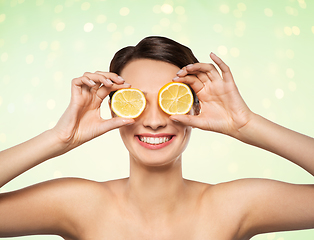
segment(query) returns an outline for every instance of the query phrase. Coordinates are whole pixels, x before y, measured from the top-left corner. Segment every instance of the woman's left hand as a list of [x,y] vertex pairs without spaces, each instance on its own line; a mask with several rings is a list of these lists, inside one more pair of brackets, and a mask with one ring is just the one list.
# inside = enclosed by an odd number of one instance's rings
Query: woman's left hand
[[247,106],[241,96],[237,88],[230,70],[228,66],[218,57],[211,52],[210,56],[213,61],[217,64],[223,75],[220,75],[214,64],[196,63],[182,68],[174,79],[177,82],[183,82],[191,86],[199,99],[201,112],[198,116],[190,115],[174,115],[170,117],[173,120],[178,121],[186,125],[199,128],[205,130],[213,131],[229,135],[237,138],[240,129],[246,125],[250,120],[253,114]]

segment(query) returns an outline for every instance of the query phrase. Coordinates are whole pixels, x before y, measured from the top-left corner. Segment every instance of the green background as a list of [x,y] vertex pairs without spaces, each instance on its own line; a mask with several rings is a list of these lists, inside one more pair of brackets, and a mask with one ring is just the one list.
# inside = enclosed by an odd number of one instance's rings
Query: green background
[[[95,0],[91,1],[69,0],[0,0],[0,151],[26,140],[54,126],[68,105],[70,97],[70,83],[73,78],[81,76],[84,72],[107,71],[112,56],[119,49],[128,45],[134,45],[145,36],[160,35],[169,37],[190,47],[201,62],[210,62],[209,53],[212,51],[222,58],[230,67],[243,97],[252,110],[277,123],[307,135],[314,136],[313,90],[314,48],[314,1],[306,0],[269,0],[259,1],[247,0],[225,1],[203,0],[196,1],[180,0],[158,1],[130,0]],[[257,148],[246,145],[229,137],[195,129],[189,146],[184,154],[183,163],[183,171],[186,178],[209,183],[215,183],[250,177],[261,177],[296,183],[314,183],[312,175],[282,158]],[[116,129],[64,155],[36,167],[4,186],[1,191],[9,191],[42,181],[65,176],[72,176],[104,181],[128,176],[129,167],[128,155]],[[254,237],[254,240],[271,240],[314,239],[314,230],[265,234]],[[61,239],[54,236],[32,236],[19,239]],[[110,117],[106,101],[101,112],[104,118]]]

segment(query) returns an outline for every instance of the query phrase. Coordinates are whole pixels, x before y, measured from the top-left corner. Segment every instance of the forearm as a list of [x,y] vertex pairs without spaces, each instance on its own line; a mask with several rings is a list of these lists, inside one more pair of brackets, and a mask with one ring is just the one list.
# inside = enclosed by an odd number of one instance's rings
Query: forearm
[[57,137],[53,134],[51,130],[49,130],[25,142],[1,152],[0,153],[0,187],[1,187],[14,178],[19,175],[31,168],[49,159],[57,156],[64,153],[64,147]]
[[298,165],[306,170],[314,176],[314,139],[281,126],[274,123],[258,115],[254,115],[251,121],[244,127],[240,130],[239,134],[238,139],[242,141],[260,148],[270,151],[291,161]]

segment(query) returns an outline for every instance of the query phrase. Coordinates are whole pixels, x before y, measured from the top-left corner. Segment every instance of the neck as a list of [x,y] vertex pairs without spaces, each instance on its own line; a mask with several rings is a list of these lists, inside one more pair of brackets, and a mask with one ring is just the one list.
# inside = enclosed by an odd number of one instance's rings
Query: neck
[[143,214],[156,215],[166,215],[174,211],[177,206],[179,199],[183,199],[186,186],[182,174],[181,155],[180,157],[168,165],[155,167],[144,166],[131,158],[130,167],[130,176],[128,181],[127,190],[128,199]]

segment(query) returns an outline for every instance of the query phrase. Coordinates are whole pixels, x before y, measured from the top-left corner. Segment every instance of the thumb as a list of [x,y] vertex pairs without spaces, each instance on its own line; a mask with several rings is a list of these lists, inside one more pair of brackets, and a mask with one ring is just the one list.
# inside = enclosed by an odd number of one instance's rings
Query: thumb
[[172,121],[181,123],[188,126],[197,127],[199,128],[200,123],[199,125],[198,121],[199,123],[197,116],[189,115],[174,115],[170,116],[170,118]]
[[107,120],[106,119],[102,125],[101,130],[102,134],[111,130],[127,125],[133,124],[135,122],[134,119],[124,118],[117,117],[113,117],[113,118]]

